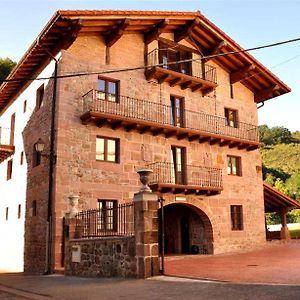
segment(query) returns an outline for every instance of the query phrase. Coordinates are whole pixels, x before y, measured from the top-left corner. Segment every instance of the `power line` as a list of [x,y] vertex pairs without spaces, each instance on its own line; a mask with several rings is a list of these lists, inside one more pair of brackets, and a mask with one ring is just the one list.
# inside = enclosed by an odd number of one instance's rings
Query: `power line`
[[[270,44],[268,44],[261,46],[244,49],[211,55],[203,56],[201,58],[189,59],[181,60],[172,62],[155,64],[144,66],[116,69],[100,71],[88,72],[84,72],[70,73],[62,75],[59,75],[55,78],[68,78],[84,76],[95,75],[108,74],[122,72],[126,72],[140,70],[144,69],[145,70],[149,68],[174,65],[181,63],[185,63],[189,62],[200,61],[213,58],[226,56],[231,55],[258,50],[266,48],[274,47],[286,44],[295,42],[300,41],[300,37],[296,38]],[[55,76],[48,76],[50,77],[30,78],[26,78],[8,79],[0,80],[0,83],[9,82],[15,82],[38,81],[42,80],[53,79]]]

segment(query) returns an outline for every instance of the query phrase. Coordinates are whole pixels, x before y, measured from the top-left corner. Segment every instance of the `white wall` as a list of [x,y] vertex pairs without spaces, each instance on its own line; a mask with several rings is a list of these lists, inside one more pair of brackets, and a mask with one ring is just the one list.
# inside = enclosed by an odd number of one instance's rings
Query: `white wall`
[[[46,87],[49,80],[45,80],[41,81],[37,80],[32,82],[6,110],[0,117],[0,127],[9,128],[11,120],[11,115],[15,113],[15,134],[14,139],[15,153],[0,164],[0,234],[1,238],[0,255],[0,272],[7,271],[23,271],[24,234],[25,214],[26,191],[27,179],[27,165],[25,152],[24,155],[23,165],[20,165],[21,157],[21,153],[24,149],[22,133],[30,117],[34,111],[36,103],[36,90],[44,83]],[[53,75],[54,69],[54,63],[53,61],[40,73],[39,77],[47,77]],[[7,181],[7,164],[10,159],[13,159],[12,178]],[[21,204],[21,218],[18,219],[18,205]],[[24,100],[27,100],[27,108],[25,114],[23,111]],[[9,209],[8,220],[6,220],[6,206]]]

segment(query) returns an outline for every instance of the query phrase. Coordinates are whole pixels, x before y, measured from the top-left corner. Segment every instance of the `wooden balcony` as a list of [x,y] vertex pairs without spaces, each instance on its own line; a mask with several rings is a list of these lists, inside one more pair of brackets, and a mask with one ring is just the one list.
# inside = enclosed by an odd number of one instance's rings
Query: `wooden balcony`
[[151,177],[149,186],[153,191],[161,193],[186,194],[191,194],[211,196],[218,194],[223,190],[222,181],[222,170],[220,169],[189,165],[174,165],[173,163],[163,162],[154,162],[146,167],[153,170]]
[[7,128],[1,128],[0,126],[0,163],[4,161],[6,159],[13,154],[14,154],[15,148],[14,146],[10,144],[10,130]]
[[178,63],[173,61],[166,56],[164,62],[159,54],[159,49],[155,49],[149,53],[147,58],[149,67],[146,69],[145,74],[147,80],[156,79],[160,83],[167,82],[171,86],[180,86],[182,90],[189,88],[194,92],[195,91],[200,90],[204,96],[216,88],[217,84],[216,72],[216,68],[204,63],[197,61]]
[[227,120],[223,117],[187,110],[183,110],[183,116],[179,127],[174,123],[171,107],[163,104],[122,96],[115,102],[97,99],[97,90],[92,90],[83,96],[83,108],[84,112],[81,116],[82,123],[94,122],[98,127],[109,126],[113,129],[123,128],[127,131],[136,130],[142,134],[148,132],[152,133],[154,136],[163,134],[166,138],[175,137],[179,140],[184,139],[191,141],[197,141],[200,143],[208,143],[211,145],[227,146],[231,148],[245,149],[249,151],[259,148],[259,140],[258,127],[247,123],[238,122],[236,127],[227,126]]

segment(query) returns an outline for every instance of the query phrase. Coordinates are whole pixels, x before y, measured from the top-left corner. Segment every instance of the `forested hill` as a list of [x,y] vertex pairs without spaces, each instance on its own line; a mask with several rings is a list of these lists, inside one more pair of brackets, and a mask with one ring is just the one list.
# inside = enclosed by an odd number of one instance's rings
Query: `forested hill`
[[260,138],[262,145],[261,149],[263,162],[264,178],[265,181],[291,197],[300,201],[300,133],[299,131],[291,133],[287,128],[281,127],[274,127],[270,128],[266,125],[262,125],[260,128]]

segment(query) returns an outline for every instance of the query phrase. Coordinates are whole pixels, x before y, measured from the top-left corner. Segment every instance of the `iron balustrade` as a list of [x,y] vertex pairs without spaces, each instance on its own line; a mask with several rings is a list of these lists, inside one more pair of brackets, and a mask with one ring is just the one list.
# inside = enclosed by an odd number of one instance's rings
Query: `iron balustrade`
[[124,204],[119,204],[112,208],[107,208],[91,209],[82,211],[78,213],[75,217],[76,223],[75,234],[76,238],[95,238],[99,237],[120,236],[134,236],[134,208],[133,203],[126,203]]
[[[119,96],[115,102],[113,101],[98,99],[98,95],[97,90],[91,90],[83,96],[83,106],[84,112],[99,112],[112,115],[116,115],[132,119],[146,121],[161,124],[174,126],[178,125],[174,119],[172,107],[168,105],[138,99],[125,96]],[[198,112],[185,109],[182,114],[180,125],[181,128],[190,129],[210,134],[221,135],[255,142],[259,142],[259,134],[258,127],[254,125],[242,122],[236,122],[235,127],[229,126],[226,118],[219,116],[207,114],[202,112]]]
[[153,170],[150,180],[150,184],[171,184],[188,185],[206,188],[211,188],[222,189],[223,185],[222,180],[222,170],[217,168],[199,166],[179,164],[176,165],[172,163],[166,162],[155,162],[146,166]]
[[11,137],[10,129],[8,128],[0,127],[0,145],[8,145],[12,144],[10,143]]
[[186,59],[182,59],[183,62],[177,64],[173,57],[170,57],[170,51],[164,51],[164,55],[163,59],[160,53],[161,50],[157,48],[148,53],[147,57],[147,61],[149,68],[153,67],[159,64],[159,67],[163,68],[195,77],[215,83],[217,83],[216,68],[205,63],[200,60],[195,60],[184,62]]

